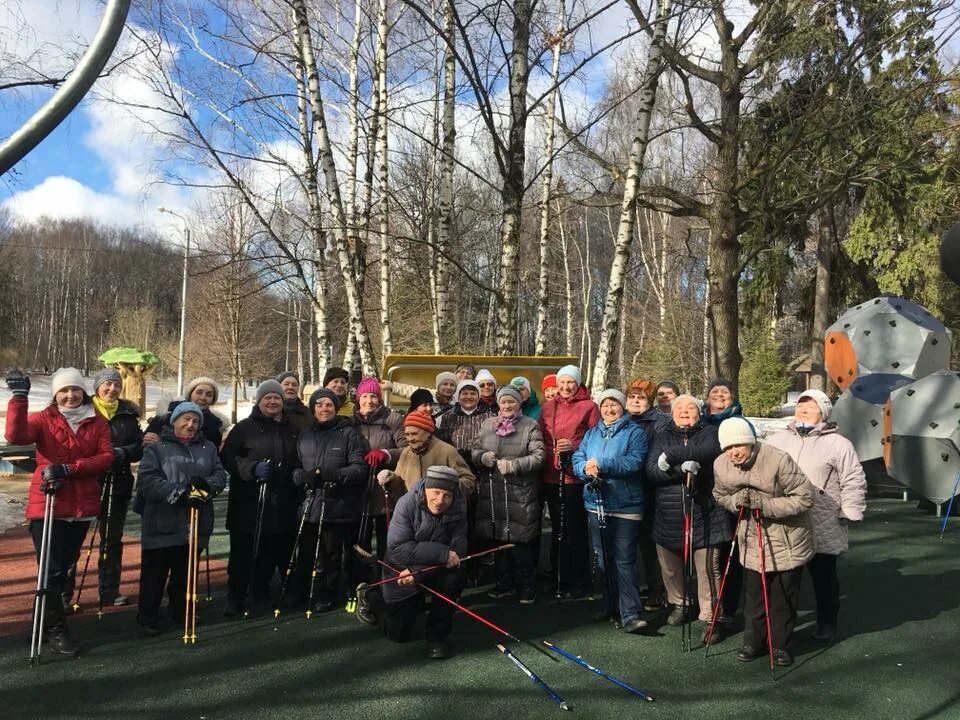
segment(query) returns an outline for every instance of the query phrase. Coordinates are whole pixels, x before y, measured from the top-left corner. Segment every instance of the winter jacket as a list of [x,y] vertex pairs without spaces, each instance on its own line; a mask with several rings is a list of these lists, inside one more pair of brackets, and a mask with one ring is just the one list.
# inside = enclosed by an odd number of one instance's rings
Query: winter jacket
[[[586,432],[600,421],[599,410],[584,386],[579,386],[571,398],[564,398],[558,394],[544,405],[539,420],[539,424],[545,442],[546,456],[541,472],[541,481],[551,484],[560,484],[559,459],[555,452],[557,439],[569,439],[573,444],[572,450],[576,451]],[[564,473],[564,484],[574,484],[582,482],[573,472],[569,466]]]
[[298,431],[308,429],[313,422],[314,418],[309,409],[299,397],[292,400],[284,399],[284,412],[289,418],[291,423]]
[[353,399],[348,395],[344,400],[337,413],[340,417],[352,418],[355,411],[355,407]]
[[[201,431],[205,438],[209,440],[215,447],[220,448],[222,441],[223,420],[209,409],[204,409]],[[168,426],[168,420],[170,413],[184,400],[177,400],[170,403],[166,413],[153,417],[149,421],[145,432],[161,435],[164,427]]]
[[36,468],[32,475],[25,514],[27,519],[44,519],[45,495],[40,489],[42,469],[51,464],[67,464],[70,468],[70,474],[56,494],[53,511],[56,518],[81,518],[97,516],[100,510],[100,493],[99,476],[113,464],[113,454],[107,421],[95,411],[92,417],[82,420],[75,433],[53,403],[41,411],[28,414],[28,401],[26,397],[12,396],[8,403],[5,436],[9,443],[21,445],[36,444]]
[[118,407],[112,418],[107,421],[110,429],[111,443],[114,449],[119,451],[120,457],[114,460],[107,472],[112,474],[112,495],[129,499],[132,495],[134,480],[131,464],[139,462],[143,453],[143,433],[140,428],[139,411],[136,405],[130,401],[119,399]]
[[632,421],[643,429],[648,442],[648,449],[656,432],[669,423],[671,420],[665,420],[663,415],[652,406],[641,414],[629,415]]
[[[647,440],[643,429],[631,419],[630,415],[624,415],[608,427],[602,420],[588,431],[573,456],[574,473],[585,483],[590,483],[584,469],[587,461],[592,458],[596,460],[600,470],[599,476],[602,481],[604,511],[629,514],[642,513],[644,509],[644,500],[642,474],[647,452]],[[585,506],[590,511],[597,511],[597,492],[587,484],[583,492]]]
[[223,465],[230,476],[226,523],[228,529],[252,534],[255,532],[259,499],[259,486],[255,473],[256,465],[262,461],[271,461],[271,473],[266,483],[261,530],[263,534],[295,533],[297,507],[303,493],[293,484],[292,473],[298,466],[297,442],[299,431],[285,411],[275,420],[264,415],[256,405],[250,415],[236,424],[229,433],[220,454]]
[[[763,498],[760,521],[764,548],[764,572],[780,572],[803,566],[814,556],[814,541],[809,510],[813,504],[813,487],[787,453],[764,443],[756,446],[755,455],[738,468],[723,453],[716,459],[714,465],[715,478],[714,497],[721,506],[731,513],[737,513],[735,494],[746,487]],[[756,520],[751,517],[753,510],[745,510],[745,515],[739,526],[737,540],[742,566],[760,573],[760,555],[758,551]]]
[[536,394],[532,392],[526,401],[522,403],[521,408],[522,414],[536,421],[538,420],[542,411],[542,407]]
[[[387,539],[386,563],[398,570],[407,569],[413,571],[432,565],[442,565],[447,562],[449,551],[453,550],[459,557],[465,557],[467,550],[467,519],[464,499],[460,492],[455,490],[452,505],[442,515],[433,515],[426,506],[423,480],[414,484],[408,493],[401,498],[391,519]],[[389,604],[397,603],[414,595],[417,591],[416,585],[401,586],[394,582],[383,584],[384,600]],[[394,572],[384,569],[383,578],[396,577]]]
[[[541,522],[541,505],[539,489],[539,470],[545,456],[543,439],[537,421],[522,415],[514,420],[514,432],[505,436],[496,435],[497,416],[488,419],[483,423],[472,452],[473,465],[478,468],[478,496],[476,509],[475,530],[478,537],[503,541],[529,542],[539,537]],[[480,458],[487,452],[493,452],[497,459],[511,460],[512,472],[503,477],[495,466],[490,468],[483,465]]]
[[[365,438],[370,449],[378,449],[386,451],[389,455],[389,460],[377,469],[394,469],[399,459],[402,448],[407,445],[403,432],[403,417],[383,405],[368,416],[363,416],[358,412],[353,415],[353,422],[358,431]],[[385,511],[382,490],[370,484],[368,502],[373,515],[384,515]],[[394,483],[392,488],[388,486],[388,502],[392,510],[403,491],[399,483]]]
[[457,403],[453,409],[444,414],[434,435],[444,442],[450,444],[468,458],[472,449],[474,441],[478,437],[484,421],[496,414],[497,410],[485,405],[480,404],[472,414],[467,415]]
[[363,493],[369,476],[369,467],[363,459],[369,447],[349,418],[337,416],[332,420],[322,424],[316,422],[308,429],[300,433],[297,444],[300,469],[294,472],[294,482],[299,486],[305,485],[307,474],[331,475],[337,480],[321,490],[321,478],[317,477],[316,493],[308,493],[306,501],[309,505],[307,520],[312,523],[318,523],[322,510],[325,523],[346,523],[358,521],[362,514]]
[[723,420],[732,417],[742,417],[742,408],[739,402],[735,402],[720,412],[715,414],[710,414],[705,404],[703,420],[706,425],[707,424],[719,426]]
[[[210,496],[217,496],[226,486],[227,477],[218,455],[216,446],[199,432],[191,441],[185,443],[175,436],[171,428],[165,427],[159,441],[146,446],[138,469],[136,509],[142,514],[141,545],[147,550],[188,545],[189,508],[186,503],[194,477],[204,477],[210,485]],[[213,530],[214,520],[213,503],[208,501],[199,510],[198,528],[201,548],[205,547]]]
[[[408,446],[402,449],[395,472],[402,479],[405,491],[409,491],[418,481],[424,477],[428,468],[433,465],[445,465],[454,469],[458,474],[461,493],[466,497],[475,492],[476,486],[476,477],[461,454],[452,446],[433,436],[429,441],[426,450],[418,455]],[[391,492],[396,491],[391,487]]]
[[[671,420],[655,434],[647,456],[646,467],[647,476],[656,489],[656,510],[652,537],[657,544],[673,550],[680,550],[683,546],[683,488],[686,478],[679,468],[687,459],[700,463],[700,472],[694,477],[693,494],[693,543],[695,549],[714,546],[730,540],[732,530],[728,513],[716,505],[712,493],[714,480],[713,473],[714,460],[721,454],[716,426],[704,425],[702,421],[690,428],[679,428]],[[671,467],[665,472],[659,469],[658,460],[661,453],[666,453]]]
[[852,443],[840,434],[833,423],[819,423],[806,436],[798,434],[796,423],[791,423],[786,430],[772,436],[765,444],[785,450],[799,466],[814,487],[814,503],[810,515],[814,532],[815,552],[836,555],[846,552],[848,545],[847,521],[862,521],[865,509],[866,482],[863,469]]

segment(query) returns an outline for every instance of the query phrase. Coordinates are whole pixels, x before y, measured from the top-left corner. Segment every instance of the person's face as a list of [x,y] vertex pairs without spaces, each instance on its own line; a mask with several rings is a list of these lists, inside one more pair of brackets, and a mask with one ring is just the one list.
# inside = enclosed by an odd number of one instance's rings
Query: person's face
[[112,403],[118,399],[122,389],[122,384],[114,380],[107,380],[99,385],[97,389],[97,396],[104,401]]
[[415,452],[424,448],[428,442],[431,436],[429,432],[425,429],[413,426],[408,426],[404,428],[404,437],[408,446]]
[[328,398],[319,398],[315,404],[313,412],[315,419],[320,423],[330,422],[336,416],[337,410],[336,406],[333,401]]
[[452,380],[444,380],[438,384],[436,389],[438,398],[442,398],[445,402],[449,402],[452,399],[456,389],[456,382]]
[[344,397],[346,394],[348,385],[347,380],[342,377],[336,377],[327,382],[326,388],[331,389],[337,396]]
[[811,425],[816,425],[822,421],[822,414],[816,401],[811,398],[803,398],[797,404],[795,408],[795,418],[797,421],[807,423]]
[[669,386],[662,386],[656,390],[656,394],[658,405],[665,410],[670,408],[672,402],[677,396],[676,392]]
[[557,394],[558,390],[556,386],[550,386],[543,391],[545,399],[548,401],[553,399]]
[[267,417],[271,418],[275,418],[281,415],[283,408],[283,399],[278,393],[268,393],[258,402],[258,407],[261,413]]
[[195,435],[200,425],[199,417],[194,412],[184,412],[178,416],[173,422],[173,429],[175,434],[181,437],[191,437]]
[[457,367],[455,374],[458,380],[470,379],[474,379],[474,375],[471,369],[465,366]]
[[730,389],[725,386],[719,385],[710,390],[707,397],[708,403],[711,413],[718,413],[731,406],[733,402],[733,397]]
[[607,398],[602,401],[599,409],[601,417],[608,426],[621,418],[624,412],[623,406],[616,400],[611,398]]
[[576,391],[578,386],[574,379],[571,377],[565,375],[557,378],[557,391],[561,398],[569,398],[573,396]]
[[743,444],[733,445],[726,448],[725,453],[730,462],[738,466],[743,464],[748,458],[752,450],[753,445]]
[[429,402],[424,402],[412,409],[412,411],[416,412],[420,412],[427,415],[433,415],[433,404]]
[[473,410],[478,405],[479,399],[479,394],[473,387],[466,387],[461,390],[458,399],[461,408],[468,411]]
[[700,414],[696,404],[691,401],[682,401],[673,405],[672,416],[674,423],[679,427],[691,427],[699,421]]
[[516,415],[520,404],[518,403],[516,399],[507,395],[504,395],[498,399],[499,412],[501,416],[510,417]]
[[521,402],[525,402],[529,399],[530,395],[530,391],[525,384],[519,384],[514,386],[519,393],[521,397]]
[[188,399],[196,404],[202,409],[208,409],[214,401],[215,389],[206,384],[202,383],[194,388]]
[[438,488],[424,488],[425,499],[428,510],[435,515],[442,514],[452,505],[454,492]]
[[650,406],[649,400],[645,394],[638,391],[634,391],[627,395],[627,411],[633,415],[638,415],[647,411]]
[[477,383],[480,389],[480,397],[484,399],[490,399],[495,395],[496,385],[493,380],[482,380]]
[[373,393],[362,393],[358,398],[359,409],[361,414],[365,415],[369,415],[377,410],[380,406],[380,397]]
[[68,386],[59,390],[55,395],[55,400],[57,405],[68,408],[77,408],[82,404],[83,400],[84,392],[82,388],[75,386]]
[[296,377],[288,376],[283,379],[280,384],[283,389],[285,399],[295,399],[299,397],[300,384]]

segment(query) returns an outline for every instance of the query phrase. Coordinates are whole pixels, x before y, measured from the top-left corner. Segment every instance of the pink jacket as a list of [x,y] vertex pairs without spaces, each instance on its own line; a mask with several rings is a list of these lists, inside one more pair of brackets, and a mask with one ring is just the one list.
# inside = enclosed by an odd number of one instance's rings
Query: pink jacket
[[[555,451],[556,441],[560,439],[569,439],[572,443],[571,455],[578,447],[587,431],[600,421],[599,409],[584,386],[580,386],[570,398],[566,399],[557,394],[551,401],[545,403],[538,421],[545,446],[545,459],[540,471],[540,481],[550,484],[560,484],[559,461]],[[583,481],[576,477],[571,463],[564,475],[564,484],[578,484]]]

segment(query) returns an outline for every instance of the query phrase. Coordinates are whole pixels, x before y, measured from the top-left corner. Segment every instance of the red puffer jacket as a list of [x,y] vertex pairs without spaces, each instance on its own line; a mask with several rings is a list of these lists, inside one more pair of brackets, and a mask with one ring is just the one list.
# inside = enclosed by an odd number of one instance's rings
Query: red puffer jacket
[[26,510],[26,519],[43,519],[45,498],[40,489],[42,469],[51,464],[68,464],[71,472],[56,495],[54,506],[54,516],[60,518],[96,517],[100,508],[100,490],[98,476],[110,468],[113,462],[113,456],[109,426],[106,420],[98,414],[82,421],[74,433],[54,403],[43,410],[27,415],[28,402],[26,397],[15,397],[9,399],[5,434],[7,441],[13,444],[36,444],[36,457],[37,467],[32,477]]
[[[545,460],[541,468],[540,478],[543,483],[559,484],[559,463],[555,451],[555,446],[558,439],[568,439],[572,441],[572,451],[576,450],[588,430],[599,422],[600,418],[599,410],[584,386],[579,386],[571,397],[565,399],[558,394],[551,400],[545,403],[539,419],[539,424],[543,437],[546,453]],[[564,474],[564,484],[579,484],[583,482],[573,474],[572,461]]]

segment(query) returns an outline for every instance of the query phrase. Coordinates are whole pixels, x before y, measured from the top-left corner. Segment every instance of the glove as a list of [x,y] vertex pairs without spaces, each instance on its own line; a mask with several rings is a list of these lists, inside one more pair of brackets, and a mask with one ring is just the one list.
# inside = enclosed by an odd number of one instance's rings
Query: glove
[[264,483],[270,478],[272,470],[272,463],[269,461],[259,461],[254,468],[254,476],[258,483]]
[[509,475],[513,474],[513,462],[510,460],[504,459],[496,460],[496,465],[498,470],[501,475]]
[[46,481],[61,480],[70,474],[70,469],[68,465],[64,464],[52,464],[46,466],[41,472],[41,478]]
[[201,491],[195,491],[188,494],[186,502],[188,507],[199,509],[208,503],[210,499],[210,495],[208,493]]
[[52,477],[48,478],[44,477],[44,473],[41,474],[42,479],[40,485],[41,492],[50,495],[55,495],[58,490],[63,486],[63,479]]
[[697,475],[701,467],[700,462],[689,460],[682,463],[680,467],[681,471],[685,473],[689,473],[693,475]]
[[377,480],[378,484],[382,487],[386,487],[390,483],[398,477],[393,471],[386,469],[380,471],[377,475]]
[[115,462],[125,460],[126,454],[123,449],[118,447],[113,447],[113,457]]
[[381,449],[371,449],[364,457],[365,462],[372,468],[375,468],[388,462],[390,458],[389,453]]
[[593,476],[589,481],[589,487],[595,491],[599,491],[599,490],[603,483],[603,479],[599,476]]
[[666,453],[661,453],[657,460],[657,464],[660,470],[664,472],[668,472],[671,466],[667,459]]
[[194,489],[208,493],[212,490],[206,477],[197,476],[191,478],[191,484]]
[[18,369],[12,369],[7,374],[5,378],[6,384],[8,388],[14,396],[26,397],[29,393],[31,386],[30,377]]
[[558,461],[560,466],[564,467],[568,466],[571,462],[572,458],[572,451],[566,450],[568,451],[560,451],[558,454]]
[[319,469],[320,479],[324,485],[333,486],[342,485],[343,481],[339,473],[339,469],[334,468],[332,469],[325,469]]
[[762,496],[758,494],[751,494],[750,499],[750,505],[751,509],[759,511],[761,517],[764,513],[764,500]]
[[733,497],[734,507],[743,508],[751,508],[751,493],[749,488],[744,488],[734,494]]
[[320,475],[321,469],[318,467],[307,471],[302,471],[302,477],[307,488],[314,491],[320,482]]
[[483,453],[480,457],[480,461],[484,466],[492,468],[497,464],[497,459],[495,453],[491,451],[488,451]]

